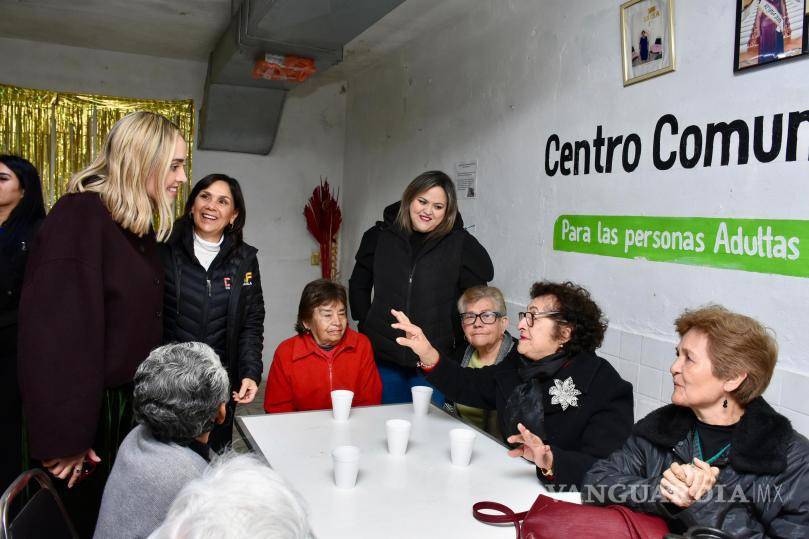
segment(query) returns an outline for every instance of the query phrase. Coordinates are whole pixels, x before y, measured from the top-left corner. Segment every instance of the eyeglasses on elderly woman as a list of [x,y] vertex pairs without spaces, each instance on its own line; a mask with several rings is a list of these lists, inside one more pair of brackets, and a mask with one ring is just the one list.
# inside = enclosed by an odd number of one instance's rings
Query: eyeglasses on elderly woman
[[484,311],[480,313],[468,312],[464,312],[460,314],[462,324],[468,326],[474,324],[479,317],[483,324],[494,324],[496,320],[504,316],[503,313],[495,311]]
[[526,312],[518,312],[518,320],[526,319],[527,327],[533,327],[535,320],[543,318],[552,317],[561,314],[559,311],[553,311],[535,312],[530,311]]

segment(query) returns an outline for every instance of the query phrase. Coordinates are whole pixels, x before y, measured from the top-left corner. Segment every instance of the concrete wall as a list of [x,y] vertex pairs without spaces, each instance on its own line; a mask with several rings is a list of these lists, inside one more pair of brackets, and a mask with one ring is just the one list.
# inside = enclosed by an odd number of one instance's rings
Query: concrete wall
[[[288,98],[274,148],[269,156],[262,156],[196,150],[193,157],[193,176],[198,179],[211,172],[223,172],[240,179],[246,200],[248,218],[245,235],[246,241],[258,248],[267,313],[265,325],[265,366],[271,361],[273,349],[282,340],[292,335],[300,293],[305,283],[320,276],[319,267],[309,266],[309,254],[318,246],[306,230],[302,211],[307,198],[322,175],[338,187],[342,183],[345,97],[340,83],[323,87],[303,98],[292,95]],[[0,82],[18,86],[72,92],[97,93],[116,96],[159,99],[193,99],[197,107],[201,106],[206,63],[86,49],[11,39],[0,39]]]
[[[526,304],[528,287],[535,279],[573,280],[589,288],[610,319],[612,330],[602,351],[635,386],[639,414],[668,401],[671,377],[666,372],[673,357],[673,320],[683,309],[714,301],[762,320],[776,331],[781,347],[780,368],[768,397],[809,434],[809,409],[801,398],[809,389],[809,334],[806,329],[809,286],[805,279],[690,266],[558,252],[552,249],[553,221],[562,213],[584,214],[783,218],[806,219],[809,188],[806,181],[809,126],[802,126],[797,162],[785,162],[783,151],[774,163],[655,170],[648,159],[655,122],[664,113],[674,113],[683,126],[743,118],[751,124],[754,116],[809,109],[806,93],[807,61],[800,60],[733,75],[734,2],[678,2],[675,7],[677,71],[627,88],[622,87],[618,2],[592,2],[588,0],[550,0],[542,2],[475,0],[453,25],[398,49],[377,65],[349,79],[344,166],[345,214],[343,270],[350,271],[361,234],[380,216],[383,206],[399,197],[406,184],[421,171],[436,168],[450,171],[458,160],[479,159],[478,200],[461,201],[461,212],[496,263],[495,283],[503,289],[513,311]],[[564,141],[593,138],[598,124],[610,135],[638,132],[648,153],[636,171],[548,178],[544,171],[545,140],[554,132]]]

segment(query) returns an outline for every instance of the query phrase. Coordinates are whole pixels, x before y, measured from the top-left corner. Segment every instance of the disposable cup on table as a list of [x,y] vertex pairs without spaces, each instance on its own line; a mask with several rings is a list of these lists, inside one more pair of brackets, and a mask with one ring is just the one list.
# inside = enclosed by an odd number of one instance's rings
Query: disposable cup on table
[[332,451],[332,455],[334,470],[334,482],[337,487],[343,489],[350,489],[355,486],[359,467],[359,448],[355,446],[346,445],[337,447]]
[[404,456],[406,452],[411,428],[411,422],[401,419],[391,419],[386,422],[386,430],[388,450],[391,455],[396,456]]
[[451,461],[453,465],[465,467],[469,465],[471,458],[474,442],[477,435],[475,431],[465,428],[451,429],[449,434],[450,440],[450,451]]
[[334,420],[342,422],[347,421],[349,417],[354,393],[348,390],[336,390],[331,391],[332,411]]
[[431,398],[433,393],[433,388],[428,386],[413,386],[411,390],[414,414],[418,416],[428,415]]

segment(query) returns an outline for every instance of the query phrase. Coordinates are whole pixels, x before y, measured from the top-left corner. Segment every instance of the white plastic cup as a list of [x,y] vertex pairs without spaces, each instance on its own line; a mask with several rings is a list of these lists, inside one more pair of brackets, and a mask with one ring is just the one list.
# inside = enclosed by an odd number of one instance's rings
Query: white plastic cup
[[342,422],[347,421],[349,417],[354,393],[349,390],[336,390],[331,391],[332,411],[334,420]]
[[449,431],[450,441],[450,451],[451,461],[453,465],[465,467],[469,465],[471,458],[474,441],[477,435],[475,431],[465,428],[456,428]]
[[423,416],[428,414],[429,412],[430,403],[433,392],[433,388],[428,386],[413,386],[411,390],[414,414],[418,416]]
[[386,422],[386,429],[388,450],[391,455],[396,456],[404,456],[406,452],[411,428],[411,422],[401,419],[391,419]]
[[355,486],[359,467],[359,448],[355,446],[346,445],[337,447],[332,451],[332,455],[334,470],[334,480],[337,487],[343,489],[350,489]]

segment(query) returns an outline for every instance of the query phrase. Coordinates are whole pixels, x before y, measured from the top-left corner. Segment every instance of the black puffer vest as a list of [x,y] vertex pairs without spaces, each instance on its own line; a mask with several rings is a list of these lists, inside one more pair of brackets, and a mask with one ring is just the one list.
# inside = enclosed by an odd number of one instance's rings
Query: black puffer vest
[[435,348],[446,354],[453,349],[455,341],[453,323],[457,321],[456,302],[461,292],[458,287],[463,245],[467,233],[463,228],[462,221],[457,219],[453,230],[442,238],[427,240],[413,262],[409,238],[395,226],[387,222],[379,224],[380,228],[374,261],[374,299],[370,310],[361,329],[371,340],[377,360],[393,362],[403,366],[414,367],[419,359],[411,350],[396,343],[394,339],[403,333],[390,327],[395,320],[390,313],[391,308],[403,311],[413,323],[419,326]]
[[[226,234],[219,253],[206,271],[195,257],[193,243],[193,225],[189,219],[180,219],[170,239],[161,248],[161,256],[165,270],[164,323],[164,343],[196,341],[208,344],[216,351],[228,371],[233,385],[246,376],[260,383],[261,375],[261,333],[254,339],[244,339],[245,312],[251,309],[251,303],[260,302],[255,308],[260,310],[261,324],[264,317],[263,299],[260,287],[256,249],[244,243],[236,245],[233,237]],[[241,350],[240,341],[258,349],[254,350]]]

